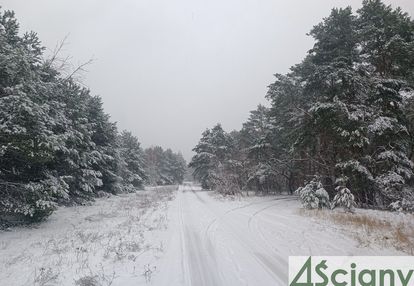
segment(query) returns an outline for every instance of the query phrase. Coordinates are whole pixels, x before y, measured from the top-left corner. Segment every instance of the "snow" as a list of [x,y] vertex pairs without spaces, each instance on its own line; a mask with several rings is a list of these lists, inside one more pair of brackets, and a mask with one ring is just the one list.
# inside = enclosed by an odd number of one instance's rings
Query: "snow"
[[30,228],[16,228],[6,232],[0,232],[0,281],[5,285],[111,285],[115,286],[142,285],[193,285],[197,286],[210,285],[286,285],[288,256],[296,255],[402,255],[397,250],[373,245],[366,247],[331,224],[319,222],[299,214],[300,204],[295,196],[250,197],[232,200],[224,199],[190,184],[185,184],[176,191],[171,188],[152,188],[138,193],[99,199],[91,206],[59,208],[46,222]]
[[327,223],[321,223],[299,215],[300,204],[296,197],[288,196],[244,198],[240,201],[218,200],[205,191],[196,191],[190,186],[182,186],[175,200],[170,207],[170,240],[167,244],[167,252],[160,262],[158,275],[154,276],[153,285],[198,285],[286,285],[288,257],[294,255],[403,255],[395,249],[383,249],[379,246],[372,245],[368,248],[362,246],[355,239]]
[[336,164],[336,167],[342,169],[349,169],[363,175],[367,178],[371,180],[373,179],[372,175],[368,169],[359,162],[356,160],[355,160],[352,159],[345,162]]
[[[29,228],[17,228],[4,232],[0,232],[0,285],[109,285],[113,278],[114,285],[136,285],[145,284],[145,280],[151,275],[153,264],[163,252],[162,235],[166,228],[167,224],[166,212],[169,200],[173,197],[173,190],[164,188],[130,194],[99,199],[91,206],[69,207],[61,207],[45,222]],[[146,267],[151,267],[145,276]]]
[[397,124],[397,120],[395,118],[379,116],[371,125],[368,126],[369,131],[373,133],[377,133],[380,135],[382,135],[385,131],[393,129],[394,125]]
[[403,99],[408,100],[406,99],[411,99],[414,95],[414,90],[409,89],[405,89],[405,90],[400,91],[400,95],[401,95]]

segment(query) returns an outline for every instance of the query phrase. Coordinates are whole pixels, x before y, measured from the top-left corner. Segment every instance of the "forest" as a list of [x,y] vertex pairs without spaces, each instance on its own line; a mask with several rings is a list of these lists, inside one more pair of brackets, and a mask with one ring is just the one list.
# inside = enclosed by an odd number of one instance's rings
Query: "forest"
[[143,150],[137,138],[128,131],[119,132],[117,126],[104,111],[102,100],[96,96],[77,79],[76,73],[79,69],[69,72],[64,68],[65,61],[59,58],[58,51],[47,58],[44,54],[45,49],[34,31],[19,35],[19,25],[13,11],[0,11],[0,224],[25,221],[38,221],[47,217],[60,205],[85,204],[97,197],[135,191],[149,184],[159,184],[164,185],[181,183],[186,170],[186,162],[181,154],[157,146]]
[[[193,150],[195,154],[189,164],[195,178],[206,188],[233,195],[248,190],[261,194],[276,193],[297,193],[308,207],[324,207],[324,201],[347,201],[348,205],[414,211],[413,173],[414,163],[414,23],[410,16],[399,8],[392,8],[379,0],[367,1],[355,12],[350,8],[334,8],[330,15],[310,30],[309,34],[314,40],[314,46],[305,56],[302,62],[293,66],[288,74],[275,74],[275,81],[269,85],[267,94],[268,106],[260,105],[252,111],[241,129],[227,132],[219,124],[203,132],[200,140]],[[21,33],[13,11],[0,11],[0,210],[2,223],[15,220],[38,221],[48,216],[60,205],[84,204],[100,196],[136,191],[146,185],[166,185],[182,183],[187,169],[186,162],[181,154],[155,146],[145,149],[131,132],[118,130],[117,125],[103,109],[103,102],[78,80],[76,73],[80,68],[68,72],[64,61],[59,56],[59,49],[50,56],[45,56],[45,50],[35,32]]]
[[331,14],[311,29],[308,35],[314,38],[314,46],[305,56],[302,62],[293,66],[288,74],[275,74],[275,81],[269,85],[267,94],[268,106],[259,105],[250,115],[239,131],[225,132],[220,124],[204,131],[200,140],[194,149],[195,154],[190,163],[196,178],[207,188],[227,194],[240,193],[247,190],[255,190],[257,194],[283,192],[299,194],[305,206],[312,208],[325,207],[331,200],[361,207],[414,211],[413,171],[414,147],[414,21],[399,8],[395,9],[379,0],[364,0],[361,8],[354,12],[351,7],[332,10]]
[[[178,286],[302,285],[384,285],[411,284],[414,261],[414,22],[407,12],[414,13],[414,0],[228,1],[136,1],[4,0],[9,10],[0,7],[0,284],[11,286],[117,286],[140,285]],[[74,59],[86,59],[90,52],[95,53],[94,60],[73,64]]]

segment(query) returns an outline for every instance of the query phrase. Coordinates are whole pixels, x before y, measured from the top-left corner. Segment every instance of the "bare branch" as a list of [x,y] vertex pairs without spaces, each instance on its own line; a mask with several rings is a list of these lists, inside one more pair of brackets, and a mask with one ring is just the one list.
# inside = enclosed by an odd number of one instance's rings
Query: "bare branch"
[[72,71],[65,79],[65,80],[69,80],[73,78],[74,76],[80,72],[84,72],[88,71],[84,68],[87,66],[93,63],[94,59],[92,58],[87,61],[81,64]]
[[64,58],[66,59],[60,60],[59,59],[59,57],[58,57],[61,52],[63,48],[67,43],[67,42],[69,35],[68,33],[63,39],[63,40],[57,43],[52,53],[52,54],[51,58],[47,60],[48,67],[51,67],[55,62],[59,60],[59,61],[63,62],[60,65],[59,69],[62,69],[65,65],[69,57]]

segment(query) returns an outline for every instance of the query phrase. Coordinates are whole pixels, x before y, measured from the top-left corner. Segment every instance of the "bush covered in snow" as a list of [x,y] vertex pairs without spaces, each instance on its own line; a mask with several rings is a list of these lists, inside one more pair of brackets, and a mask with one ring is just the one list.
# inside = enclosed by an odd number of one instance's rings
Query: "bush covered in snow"
[[343,186],[339,186],[335,188],[336,192],[337,192],[332,202],[332,209],[339,206],[339,207],[343,207],[346,211],[353,212],[354,208],[356,207],[355,198],[354,196],[349,189]]
[[315,178],[312,180],[303,187],[297,188],[296,192],[299,196],[301,201],[304,208],[311,209],[317,209],[328,208],[330,207],[329,196],[328,192],[324,189],[322,184],[318,178]]
[[414,191],[412,187],[404,187],[399,193],[399,198],[390,204],[389,207],[392,211],[407,212],[414,212]]

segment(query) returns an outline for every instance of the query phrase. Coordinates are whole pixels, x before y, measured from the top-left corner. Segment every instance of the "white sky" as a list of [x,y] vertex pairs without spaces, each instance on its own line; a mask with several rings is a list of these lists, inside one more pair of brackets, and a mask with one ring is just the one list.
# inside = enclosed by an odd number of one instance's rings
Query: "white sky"
[[[3,0],[1,6],[5,9],[15,10],[23,31],[32,30],[38,33],[45,46],[51,50],[69,33],[69,38],[63,54],[72,56],[75,65],[91,58],[95,59],[85,75],[84,83],[95,93],[103,98],[105,109],[118,124],[119,128],[131,130],[145,146],[159,145],[181,151],[188,160],[192,154],[191,150],[199,140],[202,131],[220,122],[226,130],[239,129],[248,116],[249,111],[253,109],[260,103],[265,103],[266,88],[273,80],[273,73],[286,73],[290,66],[300,62],[314,42],[305,34],[324,17],[329,15],[331,8],[351,5],[354,9],[360,6],[360,0],[164,0]],[[414,16],[414,0],[395,0],[385,2],[401,8]]]

